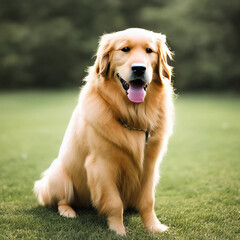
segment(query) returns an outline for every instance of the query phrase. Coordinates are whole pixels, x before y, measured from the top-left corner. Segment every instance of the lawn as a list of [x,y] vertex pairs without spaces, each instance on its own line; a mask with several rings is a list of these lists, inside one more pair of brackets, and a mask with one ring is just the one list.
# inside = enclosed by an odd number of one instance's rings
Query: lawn
[[[156,191],[156,214],[163,223],[171,227],[167,233],[157,235],[149,234],[144,228],[138,213],[127,211],[124,216],[124,222],[127,229],[127,239],[217,239],[240,239],[240,101],[240,97],[229,95],[193,94],[182,94],[176,100],[176,117],[175,130],[169,144],[168,152],[161,166],[161,180]],[[122,239],[108,229],[105,219],[97,214],[95,210],[79,210],[77,219],[66,219],[59,216],[56,210],[40,207],[32,191],[34,181],[38,179],[42,171],[46,169],[56,156],[73,109],[77,102],[78,91],[62,91],[58,92],[50,91],[26,92],[0,93],[0,239],[118,239]]]

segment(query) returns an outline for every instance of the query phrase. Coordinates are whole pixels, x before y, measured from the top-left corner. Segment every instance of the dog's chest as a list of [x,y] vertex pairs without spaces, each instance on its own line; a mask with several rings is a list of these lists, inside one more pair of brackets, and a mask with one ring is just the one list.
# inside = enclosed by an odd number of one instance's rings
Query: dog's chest
[[138,145],[139,148],[133,153],[132,152],[132,156],[126,156],[121,165],[117,181],[117,184],[121,198],[125,207],[131,207],[135,206],[137,201],[138,201],[138,197],[141,191],[141,186],[144,173],[144,158],[145,154],[146,144],[145,135],[143,139],[143,137],[141,137],[141,142],[142,142],[141,146]]
[[121,198],[125,208],[130,207],[132,207],[136,205],[136,201],[138,201],[138,197],[140,193],[141,189],[141,186],[142,172],[140,172],[135,169],[130,169],[127,171],[122,171],[118,180],[118,187]]

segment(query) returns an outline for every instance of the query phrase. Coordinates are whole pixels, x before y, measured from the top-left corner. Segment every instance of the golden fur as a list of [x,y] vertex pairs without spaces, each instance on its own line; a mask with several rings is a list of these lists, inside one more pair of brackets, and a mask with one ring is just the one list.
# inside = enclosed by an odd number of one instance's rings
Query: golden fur
[[[105,35],[101,38],[94,66],[89,69],[89,73],[86,79],[86,83],[81,92],[78,104],[72,116],[61,146],[58,157],[44,173],[42,179],[36,182],[34,188],[35,193],[40,203],[47,206],[58,206],[59,213],[66,217],[75,217],[76,213],[71,206],[95,206],[99,212],[107,217],[109,228],[121,235],[125,235],[125,229],[123,223],[123,210],[128,207],[134,207],[139,211],[145,227],[150,231],[155,233],[164,231],[168,228],[159,222],[154,211],[154,192],[158,179],[158,167],[167,148],[168,139],[172,132],[173,118],[173,107],[172,98],[173,92],[171,82],[171,68],[167,61],[172,55],[166,44],[166,39],[164,35],[141,29],[127,29],[127,30]],[[142,63],[146,65],[146,75],[150,80],[144,101],[140,103],[134,103],[129,100],[117,76],[117,72],[128,82],[132,63]],[[119,122],[120,118],[130,128],[136,128],[150,131],[150,137],[146,143],[144,132],[126,128]],[[120,51],[126,46],[130,48],[129,52]],[[151,48],[151,53],[146,52],[146,48]]]

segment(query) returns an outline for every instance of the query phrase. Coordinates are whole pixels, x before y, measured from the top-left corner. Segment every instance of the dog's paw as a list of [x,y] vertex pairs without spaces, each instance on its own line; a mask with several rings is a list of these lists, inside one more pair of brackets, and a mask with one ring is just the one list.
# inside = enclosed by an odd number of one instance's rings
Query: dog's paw
[[166,231],[170,228],[169,227],[163,224],[162,225],[159,221],[159,223],[152,225],[148,227],[148,230],[153,233],[161,233]]
[[71,218],[76,218],[76,216],[77,216],[75,211],[68,205],[59,205],[58,208],[59,214],[64,217]]
[[108,227],[118,235],[122,236],[126,236],[126,232],[124,227],[114,226],[110,226]]
[[113,231],[115,231],[115,233],[121,236],[125,236],[126,234],[125,228],[123,226],[109,225],[109,228]]
[[160,222],[155,215],[155,214],[150,218],[146,218],[144,222],[145,227],[149,232],[156,233],[161,233],[166,231],[170,228],[169,227],[165,225],[160,223]]
[[114,217],[108,217],[108,225],[110,229],[116,232],[116,234],[123,236],[127,235],[126,234],[125,228],[122,222],[122,220]]

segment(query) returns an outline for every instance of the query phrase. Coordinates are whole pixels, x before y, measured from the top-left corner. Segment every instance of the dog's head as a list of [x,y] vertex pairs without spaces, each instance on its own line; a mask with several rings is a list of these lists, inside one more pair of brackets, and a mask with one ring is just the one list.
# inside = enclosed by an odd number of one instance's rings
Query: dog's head
[[143,102],[146,95],[148,86],[152,81],[156,81],[160,84],[162,84],[166,81],[171,81],[172,68],[168,63],[168,58],[172,59],[172,54],[166,44],[166,37],[162,34],[136,28],[104,35],[101,38],[94,67],[94,71],[102,77],[106,79],[115,79],[121,87],[123,93],[126,93],[130,101],[136,103]]

